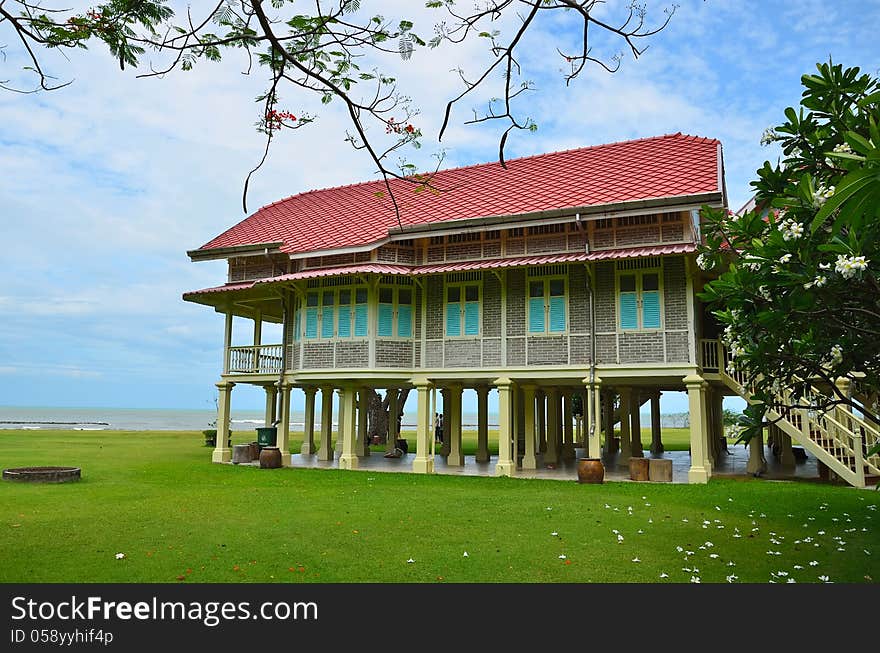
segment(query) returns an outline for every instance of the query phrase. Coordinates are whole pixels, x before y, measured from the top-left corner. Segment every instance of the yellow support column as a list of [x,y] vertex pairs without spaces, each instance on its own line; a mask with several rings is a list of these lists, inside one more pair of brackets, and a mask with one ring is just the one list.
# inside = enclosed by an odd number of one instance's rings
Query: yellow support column
[[522,461],[522,469],[527,469],[532,470],[537,469],[536,448],[535,399],[535,395],[536,387],[533,385],[523,385],[522,387],[524,410],[524,421],[525,449]]
[[449,410],[447,413],[447,419],[449,419],[449,431],[450,439],[449,454],[447,460],[447,465],[452,466],[464,466],[464,458],[461,447],[462,437],[462,386],[454,384],[449,387],[447,396],[449,399]]
[[684,377],[683,381],[687,389],[689,401],[690,439],[691,447],[691,466],[688,472],[688,483],[707,483],[711,474],[711,469],[707,455],[708,443],[706,429],[705,395],[703,391],[706,383],[700,376],[695,374]]
[[306,455],[311,454],[315,452],[314,434],[315,398],[317,389],[314,387],[307,387],[303,388],[305,396],[304,417],[304,433],[301,454]]
[[281,386],[281,413],[277,433],[277,445],[280,451],[284,466],[291,466],[291,457],[289,447],[290,404],[292,385],[284,383]]
[[265,386],[264,389],[266,394],[265,407],[265,412],[264,427],[272,427],[277,417],[277,387],[274,385]]
[[512,459],[511,442],[512,435],[511,426],[511,402],[510,398],[511,382],[509,378],[500,378],[495,380],[495,385],[498,391],[499,399],[498,415],[499,423],[499,454],[495,472],[496,476],[512,476],[514,469],[514,463]]
[[416,379],[413,384],[417,392],[417,419],[416,442],[416,456],[413,462],[413,472],[420,473],[434,473],[434,463],[432,447],[434,435],[431,428],[430,401],[431,384],[425,379]]
[[661,454],[665,451],[662,442],[660,404],[660,391],[658,390],[651,395],[650,403],[651,405],[651,421],[652,437],[650,450],[652,454],[657,455]]
[[370,456],[370,450],[367,431],[369,396],[371,389],[367,388],[360,388],[357,393],[357,430],[356,453],[359,456]]
[[399,423],[397,418],[399,413],[398,396],[398,388],[386,388],[386,395],[388,398],[388,424],[386,436],[386,453],[393,453],[396,446],[396,441],[399,436],[398,425]]
[[539,388],[536,392],[536,415],[538,438],[538,449],[541,454],[545,453],[547,449],[546,424],[546,394],[543,389]]
[[575,453],[573,427],[573,414],[571,390],[567,387],[563,393],[563,409],[562,413],[563,423],[563,442],[561,450],[561,458],[565,461],[571,461],[575,459]]
[[442,417],[442,442],[439,453],[440,455],[445,457],[449,455],[451,445],[450,440],[451,426],[450,403],[450,392],[448,388],[442,388],[440,392],[442,400],[443,408],[441,413]]
[[334,457],[333,437],[332,426],[332,412],[333,388],[329,386],[325,386],[321,388],[322,399],[321,422],[321,442],[318,454],[318,460],[323,461],[332,461]]
[[217,433],[216,437],[215,448],[212,454],[212,462],[218,463],[231,462],[232,452],[228,446],[231,392],[235,384],[232,382],[220,382],[216,384],[218,391],[218,402]]
[[583,404],[584,424],[583,428],[584,450],[584,456],[592,458],[601,458],[602,405],[601,380],[596,376],[591,384],[589,376],[581,381],[587,386],[586,394]]
[[340,422],[339,426],[342,443],[342,452],[339,462],[340,469],[358,469],[359,459],[355,450],[356,440],[356,430],[357,412],[355,402],[356,390],[352,387],[347,387],[340,391],[339,418]]

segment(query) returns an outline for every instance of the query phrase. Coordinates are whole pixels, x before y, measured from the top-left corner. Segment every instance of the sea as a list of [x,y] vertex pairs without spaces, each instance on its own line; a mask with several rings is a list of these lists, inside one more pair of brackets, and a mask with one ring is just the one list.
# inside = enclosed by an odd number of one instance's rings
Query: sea
[[[32,430],[51,429],[74,430],[169,430],[182,431],[210,429],[217,415],[215,410],[198,409],[184,410],[154,409],[95,408],[23,407],[0,406],[0,429],[17,429]],[[230,427],[233,432],[253,429],[264,424],[264,412],[260,410],[232,410]],[[304,428],[304,411],[291,410],[291,428],[295,430]],[[476,428],[477,415],[464,412],[463,422],[464,428]],[[415,416],[404,415],[402,429],[415,429]],[[489,414],[490,427],[497,424],[496,416]],[[320,419],[320,411],[316,411],[316,425]]]

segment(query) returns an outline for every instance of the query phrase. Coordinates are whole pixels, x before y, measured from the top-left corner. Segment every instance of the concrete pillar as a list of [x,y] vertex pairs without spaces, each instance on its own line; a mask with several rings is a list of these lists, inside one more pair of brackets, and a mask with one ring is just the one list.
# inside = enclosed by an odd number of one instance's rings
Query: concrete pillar
[[792,448],[792,444],[791,437],[784,431],[780,428],[778,431],[778,439],[780,451],[780,465],[787,467],[794,467],[796,464]]
[[280,451],[284,466],[291,466],[290,448],[289,444],[290,436],[290,407],[291,393],[293,386],[284,382],[281,386],[281,412],[280,419],[277,430],[277,445]]
[[525,440],[524,453],[522,461],[522,469],[528,469],[533,470],[537,468],[536,451],[536,442],[537,434],[535,426],[535,395],[536,387],[533,385],[522,385],[524,413],[524,432]]
[[713,461],[713,468],[717,465],[717,461],[723,452],[727,452],[727,442],[725,437],[724,428],[723,402],[724,396],[722,392],[714,390],[712,396],[713,434],[716,442],[715,453],[715,457]]
[[217,432],[215,446],[212,455],[212,462],[218,463],[231,462],[232,450],[228,447],[231,392],[235,384],[232,382],[220,382],[215,385],[218,389],[218,401]]
[[[601,458],[602,452],[601,431],[602,421],[601,423],[602,403],[601,380],[597,375],[594,379],[592,394],[592,410],[590,416],[590,421],[586,423],[585,430],[586,450],[588,457],[595,458]],[[590,395],[588,391],[587,395],[588,399]]]
[[397,417],[399,410],[398,398],[399,394],[397,388],[386,388],[386,394],[388,397],[388,428],[386,436],[386,453],[392,453],[396,445],[396,441],[399,437],[399,423]]
[[265,401],[264,422],[264,426],[269,427],[274,425],[278,416],[277,413],[277,397],[278,389],[274,384],[272,385],[264,386],[266,397]]
[[334,457],[332,422],[332,408],[333,388],[329,386],[323,386],[321,390],[322,399],[320,448],[318,452],[318,460],[323,461],[332,461]]
[[355,449],[357,429],[356,427],[357,411],[355,399],[356,391],[354,387],[346,387],[339,392],[340,399],[339,404],[339,417],[342,446],[342,453],[339,460],[339,469],[357,469],[359,465],[359,459]]
[[538,436],[538,446],[539,452],[543,453],[547,451],[546,422],[546,393],[541,389],[536,390],[536,416]]
[[417,418],[416,441],[416,456],[413,462],[413,472],[420,473],[434,473],[434,463],[432,449],[434,435],[431,426],[431,417],[430,383],[424,379],[418,379],[414,384],[417,394]]
[[302,448],[300,453],[304,455],[315,453],[314,432],[315,398],[317,389],[314,387],[303,387],[305,397],[304,414],[304,431]]
[[223,359],[223,365],[222,367],[224,375],[229,372],[229,350],[232,345],[233,315],[231,311],[227,310],[225,314],[224,342]]
[[690,438],[691,448],[691,466],[688,472],[688,483],[707,483],[711,473],[711,467],[707,457],[708,443],[706,429],[705,395],[703,389],[706,383],[699,375],[687,375],[683,380],[688,393],[689,405]]
[[561,457],[563,461],[571,461],[575,459],[575,454],[573,430],[573,418],[572,397],[571,390],[567,388],[562,392],[563,402],[563,412],[562,410],[563,425],[562,434],[563,438],[563,442],[561,450]]
[[611,454],[616,453],[616,449],[613,445],[614,431],[614,425],[615,421],[613,416],[614,408],[614,398],[615,394],[611,389],[607,389],[603,394],[602,399],[603,404],[602,411],[603,426],[605,435],[605,454]]
[[370,456],[369,442],[367,440],[367,422],[369,398],[370,389],[362,388],[357,391],[357,400],[356,404],[357,414],[356,426],[357,432],[357,436],[355,450],[357,456]]
[[620,421],[620,451],[618,463],[623,466],[628,466],[629,460],[632,455],[631,419],[630,415],[632,411],[632,387],[622,387],[619,389],[620,397],[620,407],[619,411]]
[[559,463],[559,453],[558,448],[560,424],[560,404],[559,389],[554,387],[547,390],[547,411],[546,444],[546,450],[544,454],[544,464],[555,465]]
[[488,446],[488,397],[489,387],[482,385],[476,387],[477,396],[478,418],[478,441],[476,457],[476,462],[483,463],[488,462],[490,457]]
[[524,449],[525,433],[524,425],[525,413],[522,387],[517,384],[513,386],[511,390],[512,410],[513,453],[513,461],[518,465]]
[[650,401],[651,407],[651,434],[652,434],[650,450],[652,454],[657,455],[662,454],[664,450],[662,441],[660,405],[660,390],[652,394]]
[[450,405],[449,388],[442,388],[440,393],[442,398],[443,408],[441,413],[443,417],[442,432],[443,441],[440,449],[439,454],[443,456],[448,456],[451,450],[450,435],[450,426],[449,411]]
[[464,458],[461,447],[462,433],[462,387],[458,385],[451,385],[448,389],[449,409],[446,413],[449,420],[449,453],[447,459],[447,465],[452,466],[464,466]]
[[710,462],[714,465],[719,453],[719,443],[716,432],[715,403],[714,398],[715,392],[711,387],[707,386],[704,390],[706,397],[706,401],[705,405],[706,409],[707,431],[708,443],[707,452]]
[[641,398],[637,388],[632,395],[633,400],[631,404],[630,416],[631,420],[631,455],[634,457],[643,457],[644,453],[641,438],[640,404]]
[[511,382],[509,378],[499,378],[494,382],[498,391],[499,447],[499,454],[495,470],[496,476],[511,476],[515,468],[515,463],[512,458],[511,442],[512,438],[511,425],[511,404],[510,400]]
[[335,446],[336,451],[342,451],[343,427],[343,423],[345,407],[346,407],[343,401],[343,396],[345,392],[345,389],[337,389],[337,417],[336,421],[337,425],[336,431]]
[[764,440],[762,431],[759,435],[754,437],[749,440],[749,457],[746,469],[747,473],[757,476],[767,471],[767,462],[764,455]]

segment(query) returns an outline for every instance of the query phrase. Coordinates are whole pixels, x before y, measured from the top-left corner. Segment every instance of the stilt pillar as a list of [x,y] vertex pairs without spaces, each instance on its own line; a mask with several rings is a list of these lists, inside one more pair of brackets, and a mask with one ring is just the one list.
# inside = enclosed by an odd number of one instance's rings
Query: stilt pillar
[[291,459],[289,442],[290,438],[290,409],[292,385],[287,383],[282,383],[280,388],[281,396],[281,413],[277,431],[277,445],[281,454],[283,466],[291,466]]
[[614,443],[614,400],[615,392],[610,389],[606,389],[602,397],[603,406],[602,411],[603,425],[605,436],[605,454],[616,454],[617,448]]
[[357,400],[356,404],[357,414],[356,426],[357,432],[357,436],[355,450],[356,456],[369,456],[370,452],[367,427],[368,425],[368,416],[369,396],[372,391],[367,388],[360,388],[357,393]]
[[572,394],[570,390],[566,388],[562,395],[563,397],[563,409],[562,413],[563,423],[562,435],[563,437],[563,442],[561,450],[561,457],[563,461],[571,461],[575,459],[575,453],[573,427],[573,417]]
[[488,446],[488,395],[489,389],[486,385],[476,386],[477,397],[478,419],[478,440],[476,456],[476,462],[481,463],[487,463],[490,457]]
[[640,407],[641,399],[640,393],[636,388],[632,395],[633,400],[631,404],[630,414],[631,426],[631,455],[634,457],[644,457],[644,452],[641,437]]
[[332,422],[333,418],[332,414],[333,392],[333,388],[329,386],[325,386],[321,388],[322,407],[321,412],[321,424],[320,447],[318,451],[318,460],[323,461],[332,461],[334,457]]
[[511,382],[509,378],[500,378],[495,380],[495,385],[498,391],[499,447],[499,454],[495,470],[495,476],[510,476],[514,473],[515,464],[512,457],[511,404],[510,400]]
[[399,437],[399,422],[398,417],[399,409],[399,405],[398,401],[399,395],[397,388],[386,388],[386,394],[388,401],[388,419],[386,437],[386,453],[392,453],[396,446],[396,442]]
[[317,388],[308,386],[303,389],[305,397],[304,408],[304,431],[302,448],[300,453],[304,455],[315,453],[314,430],[315,404],[315,399]]
[[526,469],[533,470],[537,468],[536,451],[536,438],[537,434],[535,426],[535,393],[536,389],[534,385],[523,385],[522,389],[524,413],[524,453],[522,461],[522,469]]
[[747,464],[746,471],[754,476],[758,476],[767,471],[767,462],[764,453],[764,443],[763,430],[760,434],[750,439],[748,444],[749,448],[749,458]]
[[342,451],[343,428],[343,424],[345,405],[343,401],[343,396],[345,392],[345,389],[336,389],[337,397],[337,407],[336,430],[335,447],[336,451]]
[[559,389],[554,387],[547,390],[547,411],[546,444],[546,450],[544,454],[544,464],[555,465],[559,463],[559,453],[558,448],[560,424],[560,402]]
[[266,397],[265,399],[264,426],[269,427],[274,425],[278,416],[277,413],[277,396],[278,390],[277,386],[273,384],[264,387]]
[[664,451],[662,440],[660,405],[660,391],[658,390],[650,397],[651,415],[651,434],[652,434],[650,450],[652,454],[657,455],[662,454]]
[[425,379],[418,379],[414,383],[417,394],[416,456],[413,462],[413,473],[434,473],[434,463],[432,447],[434,436],[431,426],[431,402],[430,398],[431,384]]
[[448,456],[450,452],[450,393],[448,388],[442,388],[440,392],[443,406],[442,413],[442,427],[441,431],[443,440],[439,453],[441,456]]
[[449,421],[449,454],[447,458],[447,465],[452,466],[464,466],[464,458],[461,447],[462,437],[462,387],[458,385],[451,385],[448,390],[449,409],[446,414]]
[[620,407],[619,411],[620,421],[620,454],[618,462],[622,466],[628,466],[630,457],[632,457],[631,415],[632,409],[632,387],[622,387],[619,389],[620,397]]
[[342,451],[339,461],[339,469],[357,469],[359,465],[359,459],[355,449],[357,430],[356,426],[357,418],[357,411],[355,399],[356,391],[354,387],[347,387],[339,391],[339,428],[342,444]]
[[778,439],[780,454],[780,465],[787,467],[794,467],[796,463],[793,452],[791,439],[790,435],[780,428],[778,431]]
[[706,430],[706,411],[704,387],[706,383],[699,375],[689,375],[683,378],[688,394],[689,404],[690,438],[691,450],[691,466],[688,472],[688,483],[707,483],[711,473],[711,465],[707,458],[708,442]]
[[230,405],[232,388],[236,385],[232,382],[220,382],[215,385],[218,389],[218,401],[217,406],[218,410],[217,423],[217,433],[216,437],[215,448],[212,454],[212,462],[218,463],[231,462],[232,452],[228,445],[229,435]]
[[541,454],[547,451],[546,423],[546,393],[541,388],[536,391],[536,413],[538,444],[538,449]]

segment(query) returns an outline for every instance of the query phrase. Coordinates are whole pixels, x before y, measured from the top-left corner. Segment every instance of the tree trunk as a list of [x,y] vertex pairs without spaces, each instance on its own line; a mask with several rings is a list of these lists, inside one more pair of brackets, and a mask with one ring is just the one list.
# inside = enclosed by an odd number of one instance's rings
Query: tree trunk
[[386,391],[383,399],[376,390],[371,390],[368,412],[368,436],[372,441],[372,438],[378,436],[380,443],[386,443],[390,418],[388,411],[390,400],[390,392],[398,392],[398,415],[395,416],[398,421],[398,428],[404,411],[404,405],[410,390],[410,388],[404,389],[393,389]]

